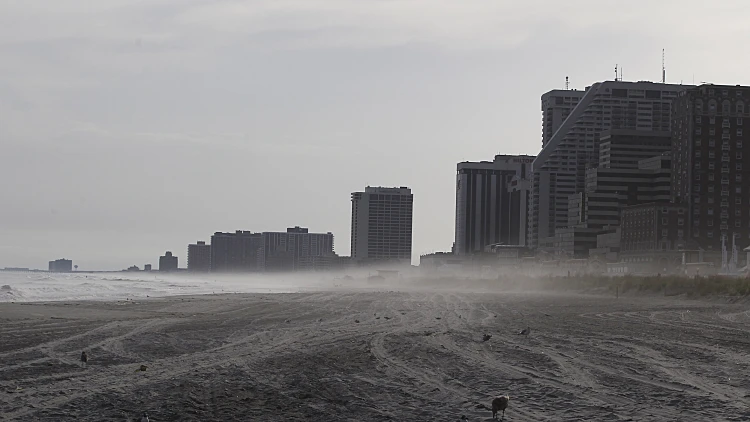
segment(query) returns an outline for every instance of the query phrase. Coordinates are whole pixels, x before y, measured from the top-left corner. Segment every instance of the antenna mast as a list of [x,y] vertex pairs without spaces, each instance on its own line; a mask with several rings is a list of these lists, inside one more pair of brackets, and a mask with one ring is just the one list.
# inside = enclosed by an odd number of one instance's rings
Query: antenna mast
[[565,90],[569,90],[569,80],[568,76],[566,76],[565,81]]
[[618,74],[617,63],[614,68],[615,74],[615,81],[618,81]]
[[665,79],[666,75],[665,70],[665,51],[663,48],[662,53],[662,83],[665,83]]

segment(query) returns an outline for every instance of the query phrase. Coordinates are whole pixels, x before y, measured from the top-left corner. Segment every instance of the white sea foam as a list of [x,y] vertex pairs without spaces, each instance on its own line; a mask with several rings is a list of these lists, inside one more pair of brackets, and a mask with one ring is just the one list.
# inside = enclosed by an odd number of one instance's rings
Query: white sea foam
[[278,293],[300,291],[303,283],[297,278],[280,276],[270,277],[249,275],[217,276],[207,274],[203,276],[195,276],[187,274],[164,274],[156,272],[130,273],[71,273],[67,274],[22,272],[0,272],[0,302],[13,302],[89,300],[119,300],[127,298],[161,297],[165,296],[232,293],[247,293],[270,292]]

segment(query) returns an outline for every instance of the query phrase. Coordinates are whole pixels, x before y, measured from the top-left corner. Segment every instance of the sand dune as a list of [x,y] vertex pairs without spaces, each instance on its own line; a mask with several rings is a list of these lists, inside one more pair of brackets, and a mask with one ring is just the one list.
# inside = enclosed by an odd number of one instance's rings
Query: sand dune
[[[511,398],[507,421],[578,421],[748,420],[750,399],[750,313],[745,306],[651,299],[619,299],[551,295],[426,292],[325,292],[296,294],[209,296],[110,303],[103,302],[0,304],[0,419],[25,421],[106,420],[135,420],[146,409],[154,421],[306,420],[415,421],[490,420],[489,404],[494,395],[508,393]],[[78,355],[85,348],[91,358],[87,369],[78,367]],[[515,333],[523,327],[532,326],[532,336],[520,336]],[[489,341],[482,342],[483,333],[493,334]],[[141,365],[148,366],[145,372],[135,371]]]

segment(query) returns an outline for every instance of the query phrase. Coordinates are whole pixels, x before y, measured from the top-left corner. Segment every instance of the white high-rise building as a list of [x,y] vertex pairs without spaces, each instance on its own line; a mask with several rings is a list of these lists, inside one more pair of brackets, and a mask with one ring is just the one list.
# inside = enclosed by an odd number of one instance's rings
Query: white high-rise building
[[364,192],[355,192],[351,194],[352,206],[351,235],[351,256],[353,260],[361,262],[395,262],[410,263],[412,251],[413,196],[410,189],[406,187],[392,188],[367,186]]
[[[585,190],[586,169],[598,166],[600,137],[603,131],[611,129],[626,129],[640,131],[669,131],[672,102],[678,94],[690,86],[643,82],[607,81],[593,84],[584,91],[551,91],[542,96],[543,116],[543,148],[532,164],[532,190],[528,242],[531,247],[537,247],[555,234],[555,230],[567,226],[568,199],[571,195]],[[561,123],[557,116],[566,113],[566,102],[575,106]],[[554,108],[550,111],[550,103],[563,108],[556,114]],[[570,100],[565,100],[569,93]]]

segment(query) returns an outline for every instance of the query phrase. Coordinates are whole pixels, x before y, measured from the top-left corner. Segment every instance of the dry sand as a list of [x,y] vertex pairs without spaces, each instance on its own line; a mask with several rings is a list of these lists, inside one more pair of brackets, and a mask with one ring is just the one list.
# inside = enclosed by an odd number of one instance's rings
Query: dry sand
[[[747,306],[647,299],[518,294],[481,294],[438,292],[327,292],[295,294],[212,296],[112,303],[0,304],[0,419],[27,421],[78,421],[135,420],[146,409],[154,421],[458,421],[464,414],[470,422],[491,420],[491,412],[485,408],[496,394],[511,395],[507,421],[731,421],[750,420],[750,336],[750,313]],[[85,370],[77,364],[82,349],[87,350],[91,360]],[[527,325],[533,330],[528,338],[514,333]],[[482,342],[483,333],[493,334],[489,341]],[[148,365],[145,372],[134,371],[141,365]]]

